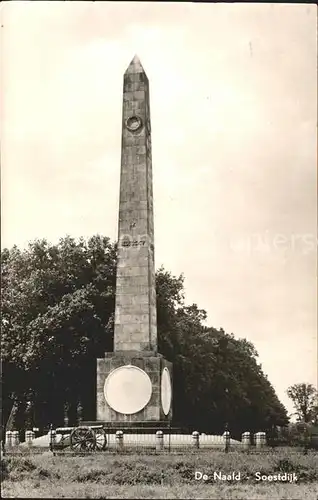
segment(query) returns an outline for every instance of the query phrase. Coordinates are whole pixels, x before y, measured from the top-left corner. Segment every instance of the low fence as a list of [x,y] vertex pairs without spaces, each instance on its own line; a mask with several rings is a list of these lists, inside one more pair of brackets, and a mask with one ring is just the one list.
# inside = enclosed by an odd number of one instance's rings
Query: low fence
[[291,448],[289,443],[274,440],[264,432],[251,433],[247,431],[242,434],[240,440],[232,438],[228,429],[221,435],[207,435],[197,431],[185,434],[182,429],[167,427],[156,428],[152,427],[143,427],[115,428],[106,424],[102,425],[94,425],[94,423],[87,423],[79,427],[64,427],[47,430],[45,434],[39,435],[39,428],[34,428],[23,433],[16,431],[7,431],[1,445],[2,453],[15,454],[32,452],[33,453],[49,450],[54,453],[91,453],[95,451],[103,451],[111,453],[126,453],[140,451],[144,451],[148,453],[171,452],[175,453],[194,452],[201,450],[211,450],[227,452],[232,451],[240,451],[252,453],[271,451],[276,448],[288,447],[290,451],[302,451],[306,454],[310,448],[318,450],[318,435],[314,434],[308,436],[301,442]]
[[[195,430],[192,434],[179,434],[171,432],[166,432],[159,430],[152,434],[142,433],[128,433],[120,430],[115,433],[107,433],[107,448],[112,449],[123,450],[131,448],[135,449],[142,448],[152,448],[158,451],[162,450],[191,449],[217,449],[227,451],[234,448],[249,449],[253,441],[249,432],[243,433],[242,442],[231,438],[229,430],[222,435],[211,435],[201,434]],[[266,445],[266,434],[262,432],[255,434],[255,447],[259,449]]]
[[52,429],[46,434],[36,438],[36,431],[28,429],[25,433],[25,441],[20,444],[18,431],[7,431],[4,453],[21,453],[25,452],[49,450],[54,454],[70,452],[81,453],[90,453],[96,450],[115,453],[140,451],[153,452],[177,452],[205,450],[215,450],[227,452],[237,450],[245,451],[262,450],[267,447],[265,432],[259,432],[253,435],[248,431],[243,433],[241,441],[232,439],[228,430],[221,435],[206,435],[195,431],[190,434],[173,433],[167,429],[166,431],[158,430],[152,433],[118,430],[112,432],[108,429],[103,429],[105,437],[104,443],[96,445],[96,435],[95,442],[86,439],[80,442],[80,446],[73,446],[70,438],[73,428],[57,428],[56,430]]

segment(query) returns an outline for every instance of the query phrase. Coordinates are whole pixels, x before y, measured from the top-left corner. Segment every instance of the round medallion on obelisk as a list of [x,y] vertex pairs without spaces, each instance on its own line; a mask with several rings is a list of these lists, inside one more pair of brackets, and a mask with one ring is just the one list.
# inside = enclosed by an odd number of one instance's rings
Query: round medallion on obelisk
[[126,126],[131,132],[135,132],[139,130],[142,126],[142,121],[140,117],[138,116],[132,115],[134,116],[130,116],[126,121]]
[[172,390],[170,374],[168,369],[169,368],[165,367],[162,372],[161,383],[161,400],[163,412],[166,416],[168,415],[171,407],[172,394]]
[[144,408],[150,400],[152,393],[152,384],[150,379],[146,372],[136,366],[130,365],[126,365],[115,369],[108,375],[104,385],[104,392],[105,398],[109,406],[117,412],[123,414],[132,414],[136,413]]

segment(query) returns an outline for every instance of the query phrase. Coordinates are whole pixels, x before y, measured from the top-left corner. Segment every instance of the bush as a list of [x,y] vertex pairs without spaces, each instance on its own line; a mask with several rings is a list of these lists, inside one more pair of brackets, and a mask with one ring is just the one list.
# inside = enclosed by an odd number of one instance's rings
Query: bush
[[282,428],[277,439],[278,445],[286,445],[294,447],[298,447],[315,448],[316,444],[315,436],[318,436],[318,432],[315,431],[315,427],[311,424],[307,424],[302,422],[295,422],[297,423],[292,423],[287,427]]
[[59,479],[60,475],[45,468],[41,464],[37,464],[32,458],[18,457],[2,457],[1,463],[2,479],[8,479],[12,481],[19,481],[25,479],[44,479],[49,478]]

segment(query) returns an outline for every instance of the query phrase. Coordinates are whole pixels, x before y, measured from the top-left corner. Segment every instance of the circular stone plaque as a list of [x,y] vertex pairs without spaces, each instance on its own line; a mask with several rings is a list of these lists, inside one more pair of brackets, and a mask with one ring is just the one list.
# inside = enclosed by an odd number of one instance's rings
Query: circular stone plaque
[[168,415],[171,406],[172,392],[171,382],[170,375],[169,371],[167,367],[165,367],[162,372],[161,383],[161,398],[162,408],[165,415]]
[[104,391],[105,399],[110,407],[119,413],[124,414],[133,414],[143,409],[150,400],[152,392],[152,384],[148,375],[141,369],[135,366],[130,365],[126,365],[115,369],[109,374],[105,382]]
[[140,117],[136,116],[130,116],[126,121],[126,125],[129,131],[134,132],[140,129],[142,125],[142,121]]

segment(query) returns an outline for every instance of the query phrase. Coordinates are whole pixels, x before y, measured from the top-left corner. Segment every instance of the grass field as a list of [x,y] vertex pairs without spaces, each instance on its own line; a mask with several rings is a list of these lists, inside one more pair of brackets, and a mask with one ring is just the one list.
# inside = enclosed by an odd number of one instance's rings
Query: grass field
[[[307,499],[318,500],[318,454],[310,451],[307,455],[289,450],[279,451],[246,454],[241,452],[200,451],[196,453],[149,455],[144,454],[124,455],[113,455],[105,453],[85,456],[53,456],[47,452],[43,454],[6,457],[2,459],[2,477],[1,496],[7,498],[148,498],[240,499]],[[270,480],[257,481],[258,473],[264,476],[281,474],[281,478],[291,478],[293,473],[297,476],[297,482],[286,482]],[[240,479],[214,479],[214,472],[225,474],[240,473]],[[206,474],[207,480],[195,480],[195,472]],[[283,476],[284,472],[291,476]]]

